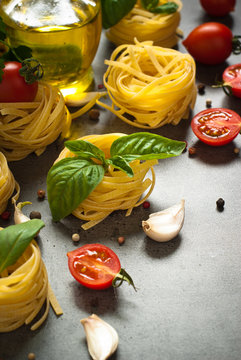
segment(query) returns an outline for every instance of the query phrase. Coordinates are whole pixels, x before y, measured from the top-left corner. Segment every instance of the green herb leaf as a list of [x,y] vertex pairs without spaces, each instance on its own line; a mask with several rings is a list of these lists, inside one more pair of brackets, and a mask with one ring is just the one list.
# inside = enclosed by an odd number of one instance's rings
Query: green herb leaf
[[89,159],[94,158],[98,159],[104,163],[105,161],[105,155],[103,151],[88,141],[80,140],[65,141],[65,147],[67,148],[73,153],[77,155],[83,159]]
[[1,83],[2,77],[4,73],[3,69],[5,68],[4,62],[0,57],[0,81]]
[[114,167],[127,173],[128,176],[133,177],[134,175],[133,171],[131,167],[127,161],[126,159],[121,156],[117,155],[116,155],[111,158],[112,159],[107,159],[107,162],[113,165]]
[[136,0],[101,0],[102,12],[102,23],[104,28],[106,29],[118,23],[123,17],[129,13],[134,6],[136,2]]
[[45,225],[43,221],[38,219],[34,219],[23,223],[15,225],[8,226],[8,227],[0,231],[0,273],[7,267],[14,264],[22,254],[25,250],[32,240],[37,234]]
[[157,13],[170,14],[176,12],[178,8],[178,5],[174,2],[168,2],[162,5],[158,6],[157,6],[159,2],[158,0],[141,0],[142,7],[149,11],[153,13]]
[[47,187],[48,199],[53,218],[54,221],[58,221],[71,213],[96,187],[102,180],[105,172],[103,166],[95,164],[93,161],[84,159],[77,157],[63,159],[54,164],[48,173],[47,180]]
[[117,155],[121,155],[128,162],[136,159],[145,160],[158,159],[162,159],[180,155],[186,146],[185,142],[178,141],[169,139],[156,134],[153,134],[145,132],[142,132],[120,137],[113,142],[110,150],[111,158]]

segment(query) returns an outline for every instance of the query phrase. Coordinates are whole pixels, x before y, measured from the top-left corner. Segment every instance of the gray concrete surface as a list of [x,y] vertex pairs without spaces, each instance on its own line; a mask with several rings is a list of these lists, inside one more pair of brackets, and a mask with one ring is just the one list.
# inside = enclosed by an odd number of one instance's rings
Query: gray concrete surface
[[[80,319],[95,313],[116,328],[120,338],[119,347],[111,359],[124,360],[241,360],[241,249],[240,244],[241,214],[241,177],[240,156],[233,153],[233,147],[241,147],[240,135],[229,145],[219,148],[209,147],[197,141],[190,127],[190,120],[184,120],[177,126],[166,126],[152,132],[175,139],[187,140],[189,146],[197,146],[197,155],[191,159],[187,152],[176,158],[159,161],[156,167],[157,182],[150,199],[151,206],[148,210],[138,207],[129,218],[122,212],[117,212],[89,231],[80,230],[81,222],[71,216],[58,223],[52,222],[47,200],[39,201],[36,194],[39,188],[46,189],[46,174],[64,145],[58,141],[48,147],[47,151],[38,158],[32,154],[22,161],[10,163],[10,167],[21,186],[21,201],[31,200],[33,204],[23,210],[27,215],[33,210],[39,210],[46,225],[41,232],[39,242],[52,287],[64,311],[63,316],[57,318],[51,308],[47,321],[34,333],[27,326],[8,334],[0,334],[0,360],[26,360],[29,352],[34,352],[37,360],[55,360],[90,359],[85,340],[85,335]],[[132,276],[138,289],[137,293],[126,284],[115,290],[95,291],[82,287],[71,276],[68,270],[66,253],[76,247],[71,240],[72,232],[78,232],[81,238],[79,245],[96,242],[102,243],[110,247],[118,254],[123,266]],[[186,212],[184,226],[178,237],[167,243],[157,243],[146,237],[141,228],[141,220],[147,219],[149,213],[164,209],[178,202],[182,198],[186,199]],[[227,97],[221,89],[214,89],[210,87],[228,64],[240,63],[240,56],[231,55],[225,64],[212,67],[197,65],[197,83],[204,82],[207,86],[205,95],[198,95],[194,113],[204,110],[206,99],[211,98],[213,107],[227,107],[241,113],[241,100]],[[101,114],[98,122],[89,120],[87,115],[73,122],[72,137],[95,133],[118,132],[132,133],[138,130],[127,125],[107,111],[100,109]],[[202,10],[197,0],[183,0],[181,28],[186,36],[198,24],[212,20]],[[104,59],[108,58],[114,48],[102,34],[101,44],[93,64],[96,86],[102,82],[102,75],[105,69]],[[234,34],[241,34],[240,15],[241,5],[239,0],[234,14],[218,20],[231,26]],[[225,208],[223,212],[216,211],[216,200],[220,197],[225,198]],[[119,246],[117,239],[119,235],[124,236],[126,240],[124,246]],[[184,51],[181,41],[177,49]],[[0,221],[0,225],[6,226],[6,222]]]

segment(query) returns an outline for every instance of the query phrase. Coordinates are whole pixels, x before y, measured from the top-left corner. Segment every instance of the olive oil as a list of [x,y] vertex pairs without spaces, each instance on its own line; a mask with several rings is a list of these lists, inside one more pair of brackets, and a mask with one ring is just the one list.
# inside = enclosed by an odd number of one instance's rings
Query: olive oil
[[76,87],[82,92],[90,85],[92,78],[91,64],[97,51],[102,27],[101,23],[100,0],[24,0],[20,1],[14,0],[2,0],[0,3],[0,15],[7,26],[8,40],[12,46],[26,45],[32,49],[32,56],[40,61],[44,69],[44,76],[43,80],[61,88],[62,89]]

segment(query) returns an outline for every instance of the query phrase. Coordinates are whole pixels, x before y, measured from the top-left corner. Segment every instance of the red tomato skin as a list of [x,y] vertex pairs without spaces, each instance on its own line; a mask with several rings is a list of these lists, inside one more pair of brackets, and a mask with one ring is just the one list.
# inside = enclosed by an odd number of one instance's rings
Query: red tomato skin
[[[87,244],[79,248],[67,253],[68,259],[68,266],[71,274],[79,283],[88,288],[96,290],[103,290],[112,287],[112,282],[116,274],[120,273],[121,267],[120,260],[116,254],[109,248],[101,244],[95,243],[97,244]],[[77,271],[75,264],[78,259],[80,255],[87,254],[87,252],[96,252],[94,251],[104,252],[110,259],[110,273],[108,279],[92,280],[86,279],[81,273]],[[98,269],[101,269],[101,264],[98,264]],[[91,266],[94,267],[94,261]]]
[[232,51],[232,42],[233,36],[231,30],[227,26],[220,23],[214,22],[208,22],[200,25],[191,31],[187,38],[183,42],[183,44],[188,51],[194,58],[198,62],[208,65],[215,65],[224,62],[230,55]]
[[0,83],[0,102],[29,102],[33,101],[37,93],[38,87],[38,82],[34,82],[33,84],[26,84],[24,77],[19,74],[19,70],[22,66],[21,63],[15,61],[5,62],[5,67],[3,70],[2,80]]
[[233,11],[234,11],[236,3],[236,0],[200,0],[201,5],[206,12],[210,15],[215,16],[224,16]]
[[[194,133],[201,141],[209,145],[214,146],[222,146],[227,144],[233,140],[240,132],[241,126],[241,117],[235,112],[229,109],[221,108],[213,108],[211,109],[207,109],[200,112],[194,116],[191,122],[191,126]],[[229,115],[230,120],[222,122],[216,122],[224,126],[231,131],[226,135],[218,137],[214,137],[206,135],[200,128],[203,125],[199,121],[203,116],[207,116],[210,114],[216,113],[214,112],[223,114],[224,113]]]
[[224,71],[222,76],[224,85],[228,85],[231,86],[232,90],[232,95],[237,96],[235,97],[241,98],[241,63],[233,65],[232,65],[226,68]]

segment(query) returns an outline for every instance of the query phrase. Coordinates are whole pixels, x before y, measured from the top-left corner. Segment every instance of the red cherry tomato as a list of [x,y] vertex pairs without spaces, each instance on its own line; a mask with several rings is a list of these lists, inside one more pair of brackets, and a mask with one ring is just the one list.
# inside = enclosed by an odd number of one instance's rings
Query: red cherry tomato
[[210,15],[215,16],[224,16],[228,14],[229,12],[234,11],[236,0],[200,0],[201,5],[206,12]]
[[214,146],[221,146],[227,144],[233,140],[240,132],[241,126],[241,117],[235,112],[231,110],[222,108],[214,108],[212,109],[207,109],[198,113],[192,120],[191,125],[193,131],[196,136],[203,142],[209,145]]
[[222,76],[223,80],[223,85],[224,87],[227,86],[231,87],[231,94],[237,97],[241,98],[241,63],[239,64],[231,65],[225,69]]
[[220,23],[214,22],[209,22],[200,25],[193,30],[183,42],[183,44],[191,55],[199,62],[204,64],[213,65],[221,63],[227,59],[230,55],[232,51],[232,42],[233,36],[231,30],[226,26]]
[[19,70],[22,66],[21,63],[14,61],[9,61],[11,62],[6,62],[3,71],[2,80],[0,83],[0,102],[29,102],[33,101],[36,95],[38,88],[38,82],[34,82],[33,84],[26,84],[24,77],[20,75]]
[[99,290],[106,289],[112,286],[117,287],[125,280],[135,288],[134,284],[130,276],[121,267],[120,261],[117,255],[109,248],[101,244],[87,244],[77,249],[67,253],[69,270],[73,277],[81,284],[89,288]]

